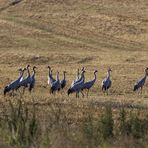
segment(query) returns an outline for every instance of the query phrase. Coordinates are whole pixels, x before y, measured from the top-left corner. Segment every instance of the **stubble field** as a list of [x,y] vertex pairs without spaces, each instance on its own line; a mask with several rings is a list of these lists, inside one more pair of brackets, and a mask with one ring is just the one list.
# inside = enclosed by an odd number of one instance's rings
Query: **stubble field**
[[[133,86],[136,81],[144,76],[144,68],[148,66],[148,4],[147,0],[131,0],[127,1],[119,0],[82,0],[78,1],[74,0],[23,0],[14,5],[10,5],[11,1],[4,0],[0,0],[0,90],[0,98],[1,106],[8,106],[8,103],[5,98],[13,100],[20,98],[20,94],[18,92],[15,97],[3,97],[3,88],[10,82],[19,76],[18,68],[24,67],[28,64],[37,66],[36,79],[36,86],[33,93],[31,95],[26,91],[25,95],[21,96],[24,102],[32,105],[32,99],[38,107],[38,110],[41,118],[46,111],[46,107],[50,104],[56,104],[65,110],[65,112],[74,112],[67,116],[72,120],[80,120],[86,113],[99,114],[99,112],[106,103],[111,102],[113,109],[113,115],[115,119],[117,119],[116,114],[119,108],[124,107],[128,110],[133,109],[140,109],[140,115],[147,115],[148,103],[148,82],[146,82],[142,95],[133,92]],[[84,66],[86,69],[86,80],[92,80],[94,70],[98,70],[97,81],[94,86],[90,91],[89,97],[80,98],[76,98],[74,94],[69,97],[67,95],[67,90],[74,78],[75,80],[77,68],[81,68]],[[49,87],[47,84],[48,69],[47,68],[48,64],[52,67],[54,76],[56,77],[56,72],[60,71],[60,79],[63,79],[63,71],[67,70],[67,88],[63,91],[54,96],[49,94]],[[106,75],[107,67],[111,67],[112,71],[111,75],[112,85],[108,96],[103,94],[101,91],[101,82]],[[74,111],[79,109],[82,111]]]

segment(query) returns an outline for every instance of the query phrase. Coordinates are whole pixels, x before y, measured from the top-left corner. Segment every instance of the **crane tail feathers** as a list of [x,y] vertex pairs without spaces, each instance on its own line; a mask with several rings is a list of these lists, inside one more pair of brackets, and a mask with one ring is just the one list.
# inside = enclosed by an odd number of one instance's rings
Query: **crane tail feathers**
[[4,89],[4,95],[5,97],[6,93],[10,91],[11,90],[7,85]]
[[133,91],[139,90],[138,89],[138,85],[135,85]]

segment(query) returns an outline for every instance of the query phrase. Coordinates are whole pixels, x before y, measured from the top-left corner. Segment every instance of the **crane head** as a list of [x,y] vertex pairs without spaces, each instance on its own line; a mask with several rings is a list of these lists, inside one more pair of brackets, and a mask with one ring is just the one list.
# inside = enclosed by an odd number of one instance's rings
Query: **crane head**
[[50,66],[46,67],[51,70],[51,67]]
[[34,66],[33,65],[33,69],[36,69],[38,67]]
[[28,64],[27,67],[28,68],[31,66]]
[[99,70],[95,70],[94,73],[97,73],[98,71]]
[[64,71],[62,72],[65,74],[68,72]]
[[148,67],[146,67],[145,70],[146,75],[148,75]]

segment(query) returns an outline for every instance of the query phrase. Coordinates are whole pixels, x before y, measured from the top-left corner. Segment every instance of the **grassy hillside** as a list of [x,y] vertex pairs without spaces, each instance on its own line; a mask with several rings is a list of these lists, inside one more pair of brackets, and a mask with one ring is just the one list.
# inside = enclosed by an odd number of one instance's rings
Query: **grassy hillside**
[[[148,0],[61,0],[22,0],[16,4],[12,4],[13,0],[0,0],[0,90],[0,101],[4,106],[8,106],[3,95],[3,87],[11,81],[17,78],[19,74],[17,70],[18,68],[26,66],[28,64],[37,66],[37,81],[35,91],[30,95],[27,91],[23,97],[23,100],[30,104],[31,100],[35,99],[36,104],[45,106],[49,103],[59,103],[65,110],[69,110],[69,105],[73,110],[78,107],[81,111],[79,113],[81,118],[87,112],[95,113],[99,110],[97,107],[110,101],[112,102],[114,108],[113,113],[116,116],[117,109],[122,104],[128,108],[135,105],[135,108],[145,107],[148,108],[148,82],[146,82],[142,95],[133,92],[133,86],[136,80],[140,78],[144,75],[144,68],[148,66]],[[66,90],[63,92],[55,96],[49,95],[49,88],[47,84],[48,65],[51,65],[55,77],[56,71],[60,70],[60,77],[62,80],[63,74],[62,75],[63,70],[67,70],[68,87],[69,87],[76,74],[77,68],[86,67],[86,79],[88,80],[93,78],[93,72],[96,68],[98,70],[97,81],[88,98],[82,98],[76,99],[74,95],[67,97]],[[100,86],[102,80],[106,75],[106,71],[108,67],[112,67],[112,72],[111,76],[113,83],[111,90],[110,88],[109,96],[105,96],[101,91]],[[141,114],[147,114],[147,110],[143,110]],[[19,99],[19,94],[15,97]],[[77,112],[75,116],[77,117]],[[118,117],[113,117],[117,119]]]
[[[27,63],[38,66],[38,70],[37,74],[38,78],[38,85],[42,87],[47,84],[47,65],[51,65],[55,69],[54,74],[60,68],[60,74],[62,75],[62,70],[67,70],[69,83],[74,79],[77,67],[85,66],[87,70],[86,77],[88,79],[92,78],[94,69],[98,69],[98,81],[94,90],[97,94],[101,95],[99,87],[101,81],[105,76],[107,67],[110,66],[113,70],[112,74],[113,86],[111,91],[113,95],[121,95],[125,94],[133,96],[132,89],[133,85],[136,80],[143,75],[143,69],[147,66],[148,58],[147,51],[148,53],[148,8],[147,10],[148,3],[146,0],[138,1],[123,1],[105,0],[95,1],[87,0],[85,1],[81,0],[78,2],[74,0],[59,0],[55,1],[49,0],[38,1],[32,0],[22,0],[21,2],[14,5],[10,5],[11,1],[1,0],[0,10],[0,50],[1,78],[0,87],[2,88],[5,84],[9,82],[8,78],[12,80],[12,79],[16,78],[17,74],[16,69],[25,66]],[[147,98],[148,89],[146,88],[143,96]]]

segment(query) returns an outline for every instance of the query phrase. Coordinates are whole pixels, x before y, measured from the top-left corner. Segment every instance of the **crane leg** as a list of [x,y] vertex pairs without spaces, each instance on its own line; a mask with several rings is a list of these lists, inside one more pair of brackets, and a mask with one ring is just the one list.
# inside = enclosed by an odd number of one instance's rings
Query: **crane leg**
[[76,99],[78,97],[78,93],[76,91]]
[[18,91],[22,99],[22,94],[20,90],[18,88]]
[[108,96],[108,88],[106,91],[106,92]]
[[87,98],[89,93],[89,88],[87,91]]
[[80,91],[82,95],[83,99],[84,97],[84,93],[81,91]]
[[143,87],[141,87],[141,95],[142,93]]
[[14,91],[12,91],[12,95],[14,98],[15,94]]
[[23,96],[25,92],[25,86],[23,89]]

